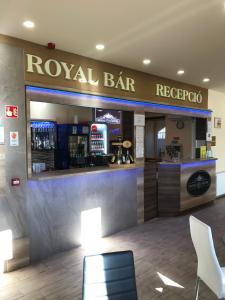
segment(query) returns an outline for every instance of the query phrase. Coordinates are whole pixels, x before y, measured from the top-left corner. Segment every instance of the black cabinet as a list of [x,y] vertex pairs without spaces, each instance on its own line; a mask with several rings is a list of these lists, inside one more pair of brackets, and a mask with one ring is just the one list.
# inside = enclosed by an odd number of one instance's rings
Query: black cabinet
[[205,118],[196,118],[196,140],[206,140],[207,126],[207,119]]

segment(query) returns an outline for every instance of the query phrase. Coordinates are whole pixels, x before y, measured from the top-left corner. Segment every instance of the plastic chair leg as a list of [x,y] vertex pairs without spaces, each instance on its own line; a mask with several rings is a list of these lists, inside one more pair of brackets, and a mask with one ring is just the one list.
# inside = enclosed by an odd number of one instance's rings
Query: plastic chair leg
[[197,276],[196,284],[195,289],[195,295],[194,300],[198,300],[199,289],[200,281],[200,277]]

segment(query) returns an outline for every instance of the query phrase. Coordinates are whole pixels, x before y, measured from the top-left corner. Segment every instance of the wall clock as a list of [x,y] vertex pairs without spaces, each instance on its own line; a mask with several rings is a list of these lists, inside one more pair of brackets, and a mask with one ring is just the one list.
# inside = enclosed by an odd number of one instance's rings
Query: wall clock
[[178,120],[176,123],[177,130],[178,129],[183,129],[184,127],[184,122],[182,120]]

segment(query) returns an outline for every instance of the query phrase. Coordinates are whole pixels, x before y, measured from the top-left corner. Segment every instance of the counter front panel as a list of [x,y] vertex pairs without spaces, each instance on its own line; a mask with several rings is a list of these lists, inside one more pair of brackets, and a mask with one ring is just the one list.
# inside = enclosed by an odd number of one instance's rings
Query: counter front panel
[[208,160],[193,160],[180,163],[173,163],[165,162],[159,163],[158,172],[158,201],[159,215],[174,215],[186,210],[211,202],[216,199],[216,173],[215,171],[216,159],[210,159]]

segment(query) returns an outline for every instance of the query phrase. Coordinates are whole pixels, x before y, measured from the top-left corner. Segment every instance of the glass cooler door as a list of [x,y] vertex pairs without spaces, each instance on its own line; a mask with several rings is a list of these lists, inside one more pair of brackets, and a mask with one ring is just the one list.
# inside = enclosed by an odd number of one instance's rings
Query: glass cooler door
[[106,155],[108,152],[108,143],[107,128],[107,124],[103,123],[93,123],[91,124],[90,139],[90,152],[95,154],[96,155]]

